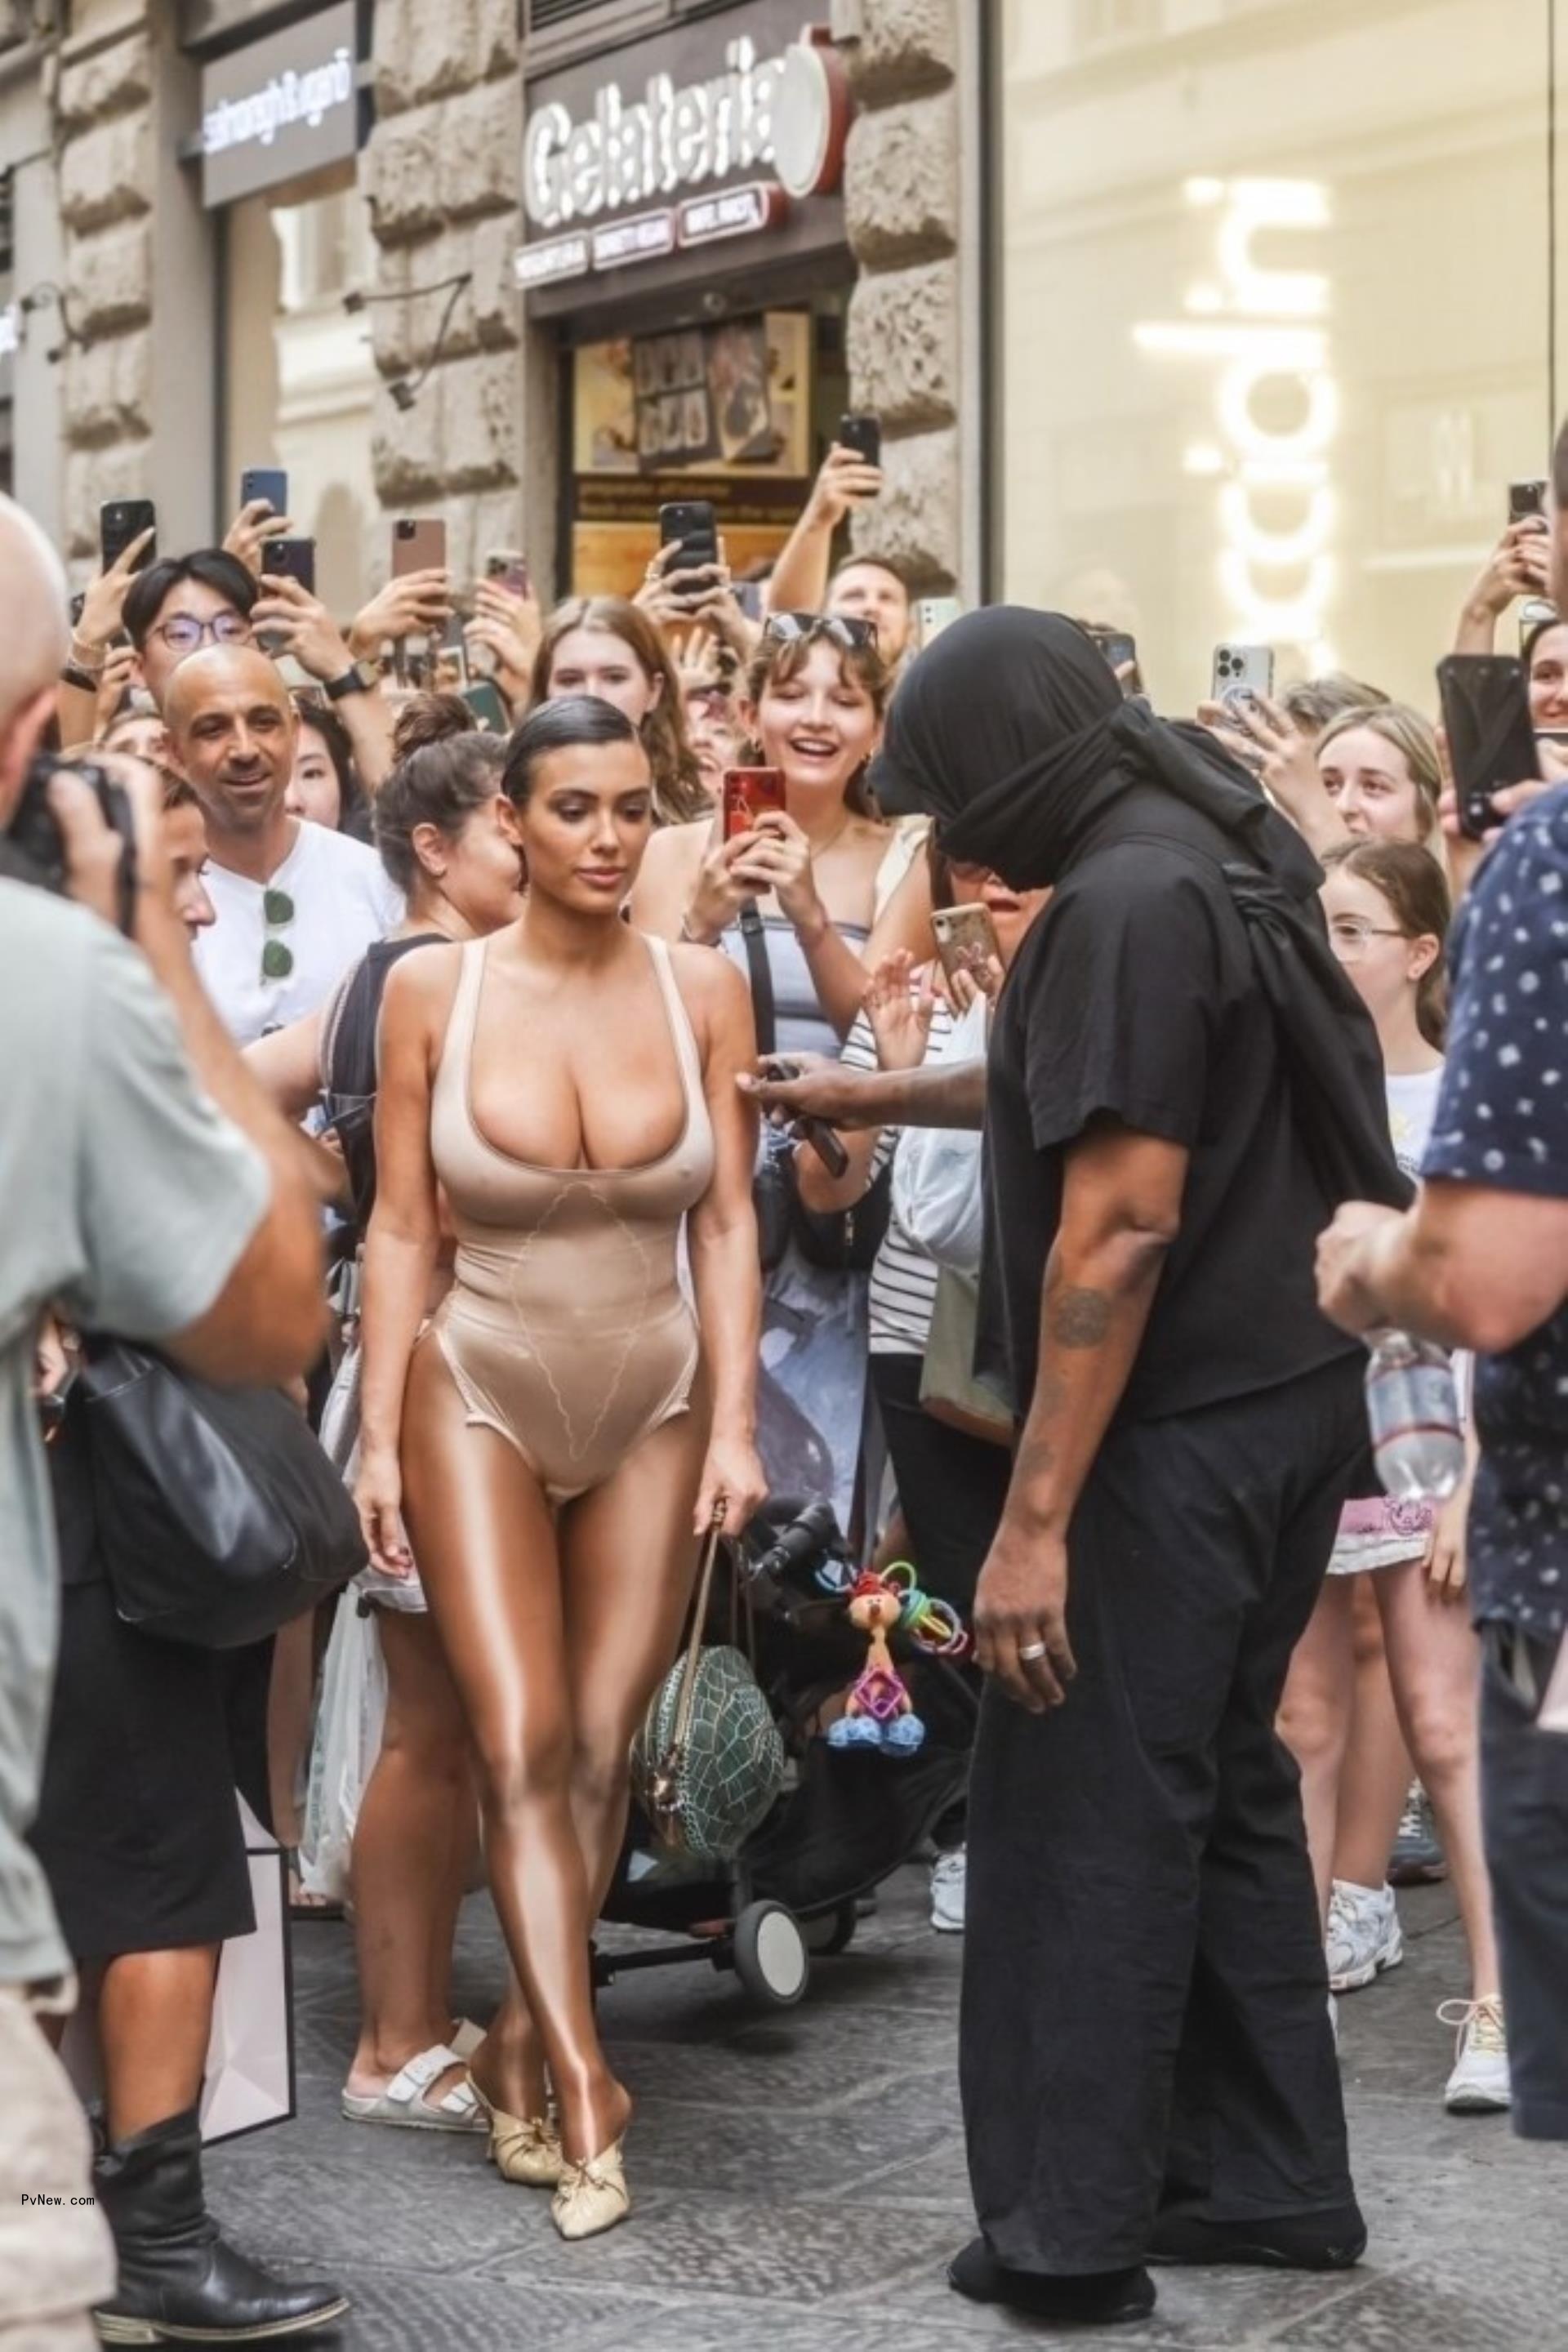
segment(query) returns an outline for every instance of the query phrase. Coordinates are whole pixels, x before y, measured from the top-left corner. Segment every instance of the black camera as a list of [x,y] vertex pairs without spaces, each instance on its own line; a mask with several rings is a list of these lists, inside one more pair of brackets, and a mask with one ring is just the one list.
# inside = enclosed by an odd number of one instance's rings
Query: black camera
[[129,937],[133,926],[137,888],[136,845],[132,811],[122,784],[97,761],[65,758],[46,751],[34,759],[5,839],[6,870],[16,879],[27,881],[64,896],[68,879],[64,837],[48,801],[47,789],[51,778],[63,771],[78,777],[93,791],[106,824],[120,837],[121,848],[117,883],[117,916],[121,930]]

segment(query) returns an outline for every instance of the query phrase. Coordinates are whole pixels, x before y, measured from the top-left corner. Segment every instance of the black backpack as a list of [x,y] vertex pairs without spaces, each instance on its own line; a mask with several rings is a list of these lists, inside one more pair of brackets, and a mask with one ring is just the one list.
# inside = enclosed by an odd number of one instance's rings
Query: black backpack
[[348,1255],[366,1234],[376,1191],[374,1128],[377,1079],[376,1041],[383,996],[391,969],[405,953],[423,945],[444,943],[441,933],[425,933],[373,944],[345,982],[328,1014],[322,1052],[323,1099],[328,1123],[341,1141],[352,1202],[347,1230],[339,1235]]

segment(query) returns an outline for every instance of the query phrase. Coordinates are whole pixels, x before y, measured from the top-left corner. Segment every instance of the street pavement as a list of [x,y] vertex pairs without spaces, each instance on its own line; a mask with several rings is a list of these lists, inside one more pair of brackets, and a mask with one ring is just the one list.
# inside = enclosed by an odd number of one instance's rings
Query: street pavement
[[[638,2101],[627,2157],[636,2210],[629,2225],[575,2248],[555,2237],[544,2194],[505,2186],[481,2158],[482,2141],[343,2123],[336,2105],[357,2018],[349,1930],[316,1922],[295,1930],[300,2113],[297,2120],[212,2152],[209,2197],[235,2241],[287,2273],[333,2277],[353,2296],[354,2315],[331,2341],[353,2352],[961,2352],[1048,2334],[957,2298],[944,2284],[944,2258],[971,2233],[953,2062],[961,1939],[930,1932],[922,1871],[891,1882],[846,1955],[816,1960],[805,2001],[790,2011],[755,2010],[734,1979],[697,1965],[628,1976],[605,1991],[601,2012],[615,2063]],[[1447,2118],[1439,2098],[1452,2041],[1433,2010],[1463,1990],[1461,1943],[1447,1889],[1404,1895],[1405,1964],[1342,2005],[1343,2061],[1358,2187],[1373,2236],[1367,2261],[1352,2273],[1161,2273],[1156,2316],[1114,2336],[1152,2352],[1563,2352],[1568,2342],[1568,2152],[1515,2140],[1505,2118]],[[456,1979],[459,2007],[482,2020],[501,1984],[501,1949],[487,1898],[467,1905]]]

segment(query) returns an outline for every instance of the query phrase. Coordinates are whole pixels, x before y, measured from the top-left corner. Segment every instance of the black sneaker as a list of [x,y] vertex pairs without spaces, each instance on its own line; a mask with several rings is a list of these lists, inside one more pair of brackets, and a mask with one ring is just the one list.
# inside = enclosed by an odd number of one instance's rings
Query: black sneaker
[[1168,2207],[1156,2220],[1146,2258],[1155,2264],[1251,2266],[1329,2272],[1353,2266],[1364,2252],[1368,2235],[1359,2208],[1353,2202],[1341,2209],[1246,2221],[1215,2221]]
[[1152,2281],[1142,2267],[1074,2275],[1046,2275],[1010,2271],[995,2261],[982,2238],[975,2238],[954,2257],[948,2269],[949,2284],[956,2291],[977,2303],[998,2304],[1025,2315],[1059,2325],[1105,2326],[1144,2319],[1153,2311],[1156,2298]]

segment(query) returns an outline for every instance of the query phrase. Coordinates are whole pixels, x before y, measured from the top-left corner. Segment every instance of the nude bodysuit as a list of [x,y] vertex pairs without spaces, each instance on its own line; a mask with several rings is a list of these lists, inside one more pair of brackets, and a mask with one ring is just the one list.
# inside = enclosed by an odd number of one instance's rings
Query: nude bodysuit
[[677,1144],[657,1160],[627,1169],[549,1169],[514,1159],[481,1136],[471,1114],[471,1065],[489,941],[467,942],[432,1100],[432,1155],[458,1238],[454,1281],[422,1344],[436,1341],[462,1398],[469,1424],[491,1428],[515,1447],[556,1505],[605,1482],[644,1437],[687,1408],[700,1354],[696,1321],[678,1281],[678,1241],[682,1216],[704,1196],[713,1173],[714,1146],[696,1043],[663,941],[645,940],[664,999],[684,1090],[685,1125]]

